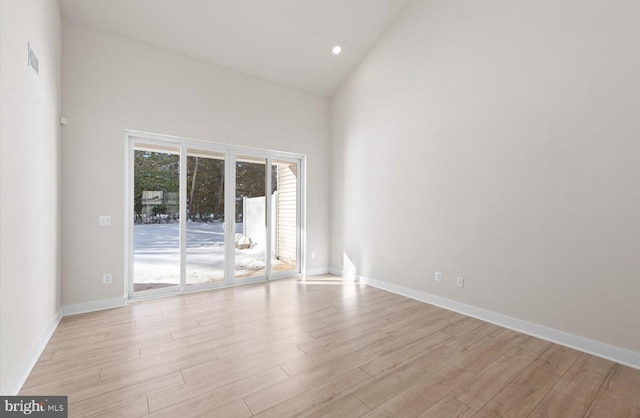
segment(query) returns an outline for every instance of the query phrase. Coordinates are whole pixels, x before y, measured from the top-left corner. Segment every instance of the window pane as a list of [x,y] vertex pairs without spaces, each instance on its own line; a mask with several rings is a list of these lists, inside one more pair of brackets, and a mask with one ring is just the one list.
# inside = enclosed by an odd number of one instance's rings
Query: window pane
[[224,207],[225,157],[224,153],[219,153],[188,149],[187,154],[187,196],[186,285],[194,284],[220,282],[224,280]]
[[179,254],[179,150],[165,147],[141,148],[136,147],[134,151],[134,266],[134,291],[146,290],[179,285],[180,281]]
[[236,160],[236,215],[235,246],[235,277],[239,278],[265,275],[266,245],[266,159],[258,159],[254,157],[238,156]]
[[272,165],[272,234],[271,269],[272,273],[291,271],[297,271],[298,235],[297,202],[298,190],[298,172],[296,162],[291,162],[273,160]]

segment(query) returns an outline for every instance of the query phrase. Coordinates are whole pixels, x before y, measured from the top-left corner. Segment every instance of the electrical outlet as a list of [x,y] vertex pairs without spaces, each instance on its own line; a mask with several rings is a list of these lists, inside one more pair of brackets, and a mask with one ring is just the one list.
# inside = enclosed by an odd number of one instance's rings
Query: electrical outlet
[[438,271],[436,271],[435,274],[435,281],[440,282],[442,281],[442,273]]
[[99,216],[99,225],[102,226],[110,226],[111,224],[111,217],[109,216]]
[[31,49],[30,42],[28,42],[28,66],[32,68],[36,75],[38,75],[39,71],[39,61],[33,50]]
[[103,284],[111,284],[112,282],[112,274],[110,273],[106,273],[104,274],[103,275]]
[[311,258],[314,259],[316,258],[316,253],[314,252],[311,253]]
[[457,277],[456,286],[460,288],[463,288],[464,286],[464,279],[461,277]]

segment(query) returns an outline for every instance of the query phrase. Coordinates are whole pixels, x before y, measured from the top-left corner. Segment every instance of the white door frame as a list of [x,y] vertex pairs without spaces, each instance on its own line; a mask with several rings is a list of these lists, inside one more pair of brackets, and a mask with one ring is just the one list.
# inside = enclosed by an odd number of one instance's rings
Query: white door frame
[[[285,278],[303,275],[306,269],[305,254],[305,195],[306,155],[225,144],[215,142],[127,130],[125,134],[125,265],[124,271],[125,279],[125,294],[128,299],[137,299],[192,292]],[[134,147],[143,145],[168,147],[179,150],[180,160],[179,224],[180,234],[180,285],[163,288],[134,292],[133,265],[134,197]],[[225,220],[223,225],[225,232],[225,278],[223,282],[186,285],[186,226],[187,148],[193,148],[221,153],[225,155]],[[265,275],[238,280],[234,279],[235,265],[235,189],[236,177],[235,163],[237,155],[243,155],[264,158],[266,162],[265,170],[266,178],[265,186],[266,202],[266,246]],[[297,162],[299,171],[297,204],[298,234],[297,267],[296,271],[271,274],[271,199],[271,168],[273,159]]]

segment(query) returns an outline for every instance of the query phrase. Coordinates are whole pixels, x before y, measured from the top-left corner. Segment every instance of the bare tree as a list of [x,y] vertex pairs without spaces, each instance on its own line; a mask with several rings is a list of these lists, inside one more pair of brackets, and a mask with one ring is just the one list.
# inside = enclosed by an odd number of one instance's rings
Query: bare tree
[[194,216],[193,209],[194,199],[195,189],[197,174],[199,159],[198,157],[195,157],[194,170],[193,172],[191,188],[189,201],[188,206],[189,216],[193,221],[193,214]]

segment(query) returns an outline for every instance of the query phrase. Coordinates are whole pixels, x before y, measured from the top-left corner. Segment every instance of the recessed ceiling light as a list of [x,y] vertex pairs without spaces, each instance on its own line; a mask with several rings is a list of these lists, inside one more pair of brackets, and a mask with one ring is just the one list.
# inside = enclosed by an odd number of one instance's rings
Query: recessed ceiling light
[[336,55],[340,54],[341,52],[341,47],[339,46],[334,46],[332,50],[333,54]]

